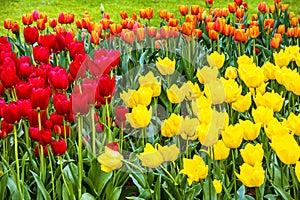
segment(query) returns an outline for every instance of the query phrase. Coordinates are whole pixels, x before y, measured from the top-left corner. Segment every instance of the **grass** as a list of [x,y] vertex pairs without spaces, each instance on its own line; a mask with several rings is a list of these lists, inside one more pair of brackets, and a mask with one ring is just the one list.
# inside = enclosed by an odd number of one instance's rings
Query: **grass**
[[[175,13],[175,17],[179,18],[178,5],[182,4],[187,5],[198,5],[205,7],[205,0],[188,0],[190,1],[182,0],[166,0],[162,1],[156,0],[133,0],[129,1],[115,0],[106,0],[102,1],[90,0],[66,0],[68,1],[58,0],[41,1],[31,0],[14,0],[10,1],[6,0],[0,0],[0,7],[1,11],[0,16],[0,20],[1,24],[0,29],[0,35],[6,35],[8,31],[3,28],[3,20],[10,17],[14,21],[18,21],[21,25],[21,16],[25,13],[30,13],[35,9],[42,13],[47,13],[49,18],[57,18],[60,12],[70,12],[75,14],[75,20],[81,17],[84,11],[88,11],[94,20],[97,22],[101,19],[100,8],[100,3],[102,2],[105,8],[105,12],[109,13],[115,22],[119,22],[120,20],[119,12],[124,9],[130,15],[134,12],[138,14],[141,8],[151,7],[155,10],[155,15],[153,20],[155,24],[158,24],[159,19],[157,14],[160,9],[166,9],[171,12]],[[282,3],[286,3],[290,5],[290,11],[294,11],[296,15],[300,15],[300,8],[297,4],[299,0],[287,0],[289,1],[282,0]],[[252,14],[257,12],[257,4],[263,0],[248,0],[249,13]],[[234,0],[229,1],[215,0],[213,8],[221,7],[227,7],[227,4]],[[268,5],[273,4],[273,0],[264,0]]]

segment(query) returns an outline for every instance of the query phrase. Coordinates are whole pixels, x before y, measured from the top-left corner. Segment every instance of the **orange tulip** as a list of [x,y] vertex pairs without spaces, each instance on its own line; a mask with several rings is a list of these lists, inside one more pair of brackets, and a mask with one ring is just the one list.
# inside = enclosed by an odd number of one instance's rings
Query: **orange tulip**
[[191,22],[184,22],[182,26],[182,30],[183,34],[187,35],[191,35],[192,34],[193,26]]
[[118,35],[121,34],[122,30],[122,25],[121,24],[117,24],[113,23],[114,24],[110,24],[110,33],[114,35]]
[[258,21],[251,21],[248,28],[250,28],[254,26],[258,26]]
[[9,30],[10,29],[11,29],[12,20],[10,19],[5,19],[4,22],[4,28]]
[[22,23],[25,25],[31,25],[33,22],[33,18],[31,14],[23,14],[22,17]]
[[174,13],[167,12],[166,19],[166,21],[168,21],[172,18],[174,18]]
[[274,49],[277,49],[279,47],[280,43],[280,38],[276,37],[273,37],[271,40],[270,47]]
[[126,42],[127,43],[132,44],[134,41],[134,32],[130,30],[124,29],[123,28],[121,35],[122,40]]
[[154,12],[152,8],[150,7],[146,8],[145,11],[146,17],[144,17],[150,20],[152,17],[153,19],[154,13]]
[[178,9],[182,16],[184,16],[188,14],[188,6],[186,5],[180,5],[179,4]]
[[135,22],[136,20],[137,22],[138,18],[136,13],[132,13],[132,18]]
[[208,22],[206,25],[206,31],[209,32],[209,30],[214,29],[214,22]]
[[238,8],[236,12],[236,16],[238,19],[242,19],[244,16],[244,9]]
[[91,43],[92,43],[96,45],[98,45],[100,41],[99,37],[99,33],[98,32],[93,30],[92,32],[91,30],[91,36],[90,34],[91,38],[90,39]]
[[38,19],[37,22],[37,26],[38,30],[45,30],[46,26],[45,27],[45,23],[43,19]]
[[296,27],[294,29],[294,37],[299,38],[300,36],[300,26]]
[[273,13],[271,14],[275,13],[275,5],[270,5],[269,8],[269,13]]
[[177,27],[178,25],[178,20],[173,18],[171,18],[170,20],[169,18],[168,25],[172,27]]
[[228,36],[228,35],[232,35],[233,31],[233,28],[231,24],[227,25],[229,24],[225,24],[223,30],[222,29],[222,34]]
[[166,19],[167,17],[167,12],[168,14],[167,10],[163,9],[164,10],[160,10],[159,13],[159,17],[162,19]]
[[292,17],[294,18],[291,18],[290,22],[292,26],[297,26],[298,24],[298,18],[296,17]]
[[124,19],[128,18],[128,15],[126,11],[120,11],[120,15],[122,19]]
[[12,22],[11,25],[11,30],[13,34],[19,34],[20,32],[20,26],[18,22]]
[[[44,23],[47,23],[48,19],[48,18],[47,14],[41,13],[39,13],[38,19],[43,19]],[[73,16],[73,20],[74,22],[74,18]],[[66,19],[67,19],[67,18],[66,17]]]
[[100,24],[102,24],[103,28],[104,30],[105,28],[105,30],[109,28],[110,24],[114,23],[109,19],[105,18],[103,18],[102,20],[101,18]]
[[222,8],[222,15],[223,17],[227,17],[229,12],[228,8]]
[[193,24],[194,27],[196,23],[196,17],[193,15],[187,15],[185,21],[185,22],[189,22]]
[[285,33],[285,25],[281,24],[283,25],[280,25],[278,26],[277,33],[281,34],[281,35]]
[[213,13],[215,17],[222,17],[222,9],[218,8],[217,8],[215,9],[214,9]]
[[192,37],[193,36],[197,38],[201,38],[202,34],[202,30],[198,29],[194,29],[192,33]]
[[289,37],[293,37],[294,35],[294,31],[295,33],[294,28],[288,28],[286,32],[286,35]]
[[212,40],[217,40],[218,38],[218,34],[215,30],[211,29],[210,29],[208,33],[209,34],[209,38]]
[[213,17],[211,16],[213,15],[207,15],[205,19],[205,23],[212,22]]
[[162,26],[160,29],[160,36],[163,38],[170,38],[171,37],[170,26]]
[[147,27],[147,32],[149,37],[154,38],[156,36],[157,32],[157,28],[153,26],[151,27]]
[[243,1],[244,0],[234,0],[234,1],[238,6],[242,5]]
[[214,30],[218,32],[222,32],[223,29],[226,23],[224,18],[219,18],[219,17],[215,20],[214,24],[213,29],[214,27]]
[[138,41],[144,41],[146,37],[146,32],[145,28],[137,28],[136,31],[136,36]]
[[289,4],[282,4],[281,7],[282,12],[286,12],[284,11],[288,10],[289,6]]
[[191,14],[194,15],[198,15],[200,11],[200,6],[198,5],[192,5],[191,8]]
[[238,42],[247,42],[247,34],[246,34],[244,29],[236,29],[234,33],[234,40]]
[[265,14],[267,11],[267,6],[266,2],[260,2],[258,5],[258,9],[261,13]]
[[232,2],[228,4],[228,9],[230,13],[235,13],[237,10],[237,4],[234,2]]
[[265,19],[264,22],[264,29],[271,28],[273,28],[274,24],[274,19]]
[[214,0],[205,0],[206,6],[209,8],[211,8],[214,2]]
[[147,18],[146,17],[146,10],[144,9],[140,9],[139,14],[140,12],[140,17],[143,19]]
[[259,36],[260,32],[259,31],[259,27],[258,26],[254,26],[250,28],[249,29],[249,34],[251,38],[257,38]]

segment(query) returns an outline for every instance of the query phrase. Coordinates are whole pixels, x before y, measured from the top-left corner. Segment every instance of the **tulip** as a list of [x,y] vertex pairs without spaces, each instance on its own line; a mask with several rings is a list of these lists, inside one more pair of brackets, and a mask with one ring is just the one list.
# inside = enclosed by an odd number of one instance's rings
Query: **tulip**
[[238,85],[238,83],[233,79],[225,80],[227,79],[222,79],[222,81],[225,91],[226,99],[226,103],[231,103],[236,101],[240,96],[242,91],[242,87]]
[[159,57],[155,64],[156,64],[156,66],[159,72],[163,75],[170,75],[174,73],[175,69],[176,61],[171,60],[167,57],[166,57],[163,59],[162,59]]
[[179,87],[175,84],[174,83],[171,87],[166,90],[168,99],[170,102],[171,103],[177,103],[177,104],[182,102],[184,100],[185,96],[184,94],[183,96],[182,90],[178,88]]
[[4,22],[4,28],[9,30],[10,29],[11,29],[12,20],[8,18],[9,19],[5,19]]
[[[156,168],[160,166],[164,160],[164,159],[161,153],[151,145],[152,144],[147,143],[144,149],[144,152],[139,154],[138,157],[142,162],[142,166],[153,168]],[[179,154],[179,151],[178,152]]]
[[215,189],[217,195],[218,194],[222,192],[222,184],[220,180],[215,180],[217,179],[213,180],[213,185]]
[[11,25],[11,29],[12,33],[17,35],[18,34],[20,33],[20,26],[18,22],[12,22]]
[[31,25],[33,22],[33,18],[31,14],[23,14],[22,17],[22,23],[25,25]]
[[279,112],[280,111],[282,107],[284,102],[284,98],[279,95],[279,94],[274,92],[274,90],[271,91],[273,92],[267,92],[263,95],[262,95],[258,93],[254,99],[256,106],[264,106],[270,108],[275,112]]
[[40,63],[48,63],[50,53],[49,52],[48,48],[41,46],[37,46],[33,47],[33,55],[35,62]]
[[197,135],[196,132],[199,124],[199,120],[196,118],[191,118],[188,116],[187,116],[183,118],[182,119],[180,128],[179,133],[181,135],[182,139],[187,140],[193,140],[197,139]]
[[117,106],[115,109],[115,112],[116,116],[115,121],[117,125],[120,129],[122,127],[124,128],[126,124],[126,116],[125,116],[128,112],[128,108],[126,107],[121,106]]
[[179,151],[178,147],[174,144],[169,146],[161,146],[159,143],[157,146],[158,152],[162,155],[164,163],[165,162],[173,162],[177,159],[179,155]]
[[50,88],[44,88],[46,89],[40,88],[33,88],[31,93],[30,102],[31,100],[32,108],[35,110],[46,110],[48,106],[50,99],[51,92]]
[[271,39],[270,46],[271,48],[276,49],[280,46],[281,39],[279,38],[274,37]]
[[268,10],[267,11],[267,6],[266,2],[260,2],[258,5],[258,10],[263,14],[265,14]]
[[137,91],[129,89],[128,92],[122,92],[120,96],[121,98],[125,103],[128,107],[132,108],[138,105],[143,105],[147,106],[151,103],[151,99],[153,95],[153,90],[149,87],[141,86]]
[[296,136],[300,136],[300,116],[298,113],[297,117],[294,113],[291,112],[288,117],[287,120],[283,121],[283,124],[284,126],[289,128]]
[[113,23],[114,24],[110,24],[110,33],[114,35],[118,35],[119,36],[122,32],[122,25]]
[[182,26],[182,33],[188,36],[192,34],[193,26],[193,24],[189,22],[184,22]]
[[178,9],[180,12],[182,16],[184,16],[188,14],[188,6],[186,5],[180,5],[179,4]]
[[60,96],[58,95],[54,95],[54,99],[53,101],[54,107],[56,111],[57,114],[64,115],[68,115],[70,112],[71,106],[70,99],[69,101],[65,95]]
[[198,15],[200,11],[200,6],[198,5],[192,5],[191,8],[191,14],[194,15]]
[[106,74],[105,74],[101,76],[98,82],[98,85],[96,91],[96,100],[103,104],[107,103],[111,103],[110,102],[115,91],[115,83],[116,85],[115,78],[117,77],[113,76],[113,78],[111,78]]
[[83,115],[87,114],[89,110],[88,98],[88,94],[83,93],[83,94],[75,92],[73,92],[71,96],[71,99],[72,111],[74,115],[79,115],[77,114]]
[[116,169],[118,169],[122,167],[122,163],[123,157],[119,152],[112,149],[107,146],[106,145],[104,153],[100,155],[97,159],[98,161],[101,165],[101,170],[105,172],[110,172]]
[[[218,69],[222,68],[224,64],[225,60],[225,54],[221,53],[223,54],[221,54],[216,51],[215,51],[209,55],[210,60],[209,58],[208,61],[210,64],[211,65],[209,66],[216,65]],[[210,61],[212,60],[213,62]]]
[[227,156],[228,158],[230,152],[230,148],[226,147],[226,146],[223,141],[224,140],[218,140],[214,145],[212,149],[213,149],[213,153],[210,153],[211,156],[213,160],[223,160],[227,159]]
[[161,27],[159,33],[160,31],[160,36],[163,38],[170,38],[171,36],[171,27],[169,26],[163,26]]
[[172,18],[168,21],[168,25],[172,27],[177,27],[178,25],[178,20],[173,18]]
[[257,38],[259,36],[260,32],[259,31],[259,27],[258,26],[254,26],[250,28],[249,29],[249,34],[251,38]]
[[200,97],[202,94],[203,96],[203,92],[201,92],[199,85],[196,83],[193,84],[191,81],[188,81],[184,83],[183,84],[181,87],[181,91],[183,91],[185,98],[185,99],[190,100],[196,99]]
[[238,174],[235,172],[236,175],[245,186],[250,187],[260,187],[264,182],[265,176],[265,172],[261,164],[257,162],[254,166],[252,166],[246,163],[243,163],[241,167],[240,165],[240,174]]
[[147,28],[147,32],[149,37],[154,38],[156,36],[157,32],[157,28],[155,27],[150,27],[152,26],[148,27]]
[[261,144],[256,144],[255,146],[250,143],[248,143],[245,147],[245,148],[240,150],[240,152],[244,162],[252,166],[255,166],[255,163],[262,163],[263,157],[264,155],[264,151]]
[[57,24],[57,22],[55,18],[51,18],[49,22],[49,26],[53,28],[55,28]]
[[252,115],[254,119],[255,123],[257,123],[261,122],[262,128],[266,123],[267,125],[267,122],[273,119],[273,110],[267,107],[262,106],[258,106],[257,109],[252,108]]
[[300,157],[300,147],[295,139],[293,135],[289,134],[286,134],[282,135],[272,136],[272,141],[270,144],[270,145],[275,152],[276,154],[283,163],[287,165],[296,164]]
[[237,10],[237,4],[234,2],[230,2],[232,3],[228,3],[228,9],[230,13],[235,13]]
[[240,95],[236,101],[232,103],[232,108],[237,111],[240,112],[244,112],[248,110],[250,108],[251,104],[251,94],[249,91],[247,94],[243,96],[244,95]]
[[161,84],[156,77],[155,78],[153,72],[149,71],[151,72],[149,72],[144,76],[140,76],[138,80],[139,84],[140,84],[140,87],[146,86],[144,87],[150,87],[153,92],[152,97],[156,97],[160,95],[161,91]]
[[172,137],[178,134],[179,134],[179,130],[181,125],[182,119],[183,118],[179,115],[175,115],[177,114],[172,113],[169,118],[163,121],[161,127],[161,132],[162,136],[167,137]]
[[287,67],[289,64],[291,60],[290,58],[290,54],[288,54],[282,50],[281,49],[278,53],[276,52],[273,53],[274,61],[276,66],[283,67]]
[[21,119],[21,114],[19,106],[20,105],[16,102],[10,102],[9,104],[5,104],[2,109],[2,116],[4,119],[8,124],[13,124],[18,123]]
[[52,151],[53,151],[53,155],[56,156],[64,155],[64,153],[65,153],[67,149],[67,145],[65,141],[66,140],[60,140],[56,141],[53,141],[51,145]]
[[152,108],[150,107],[149,111],[146,106],[142,105],[139,104],[132,109],[131,113],[128,113],[124,116],[126,116],[126,119],[130,124],[133,128],[142,128],[148,126],[150,122],[152,114]]
[[237,77],[237,69],[234,67],[230,66],[226,68],[224,77],[227,79],[236,79]]
[[45,30],[46,26],[45,25],[44,19],[38,19],[37,22],[37,26],[38,30]]
[[225,24],[225,19],[219,17],[215,20],[214,25],[213,27],[216,32],[222,32],[223,29],[226,23]]
[[136,35],[137,41],[144,41],[146,37],[146,29],[142,27],[143,28],[137,28],[136,31]]
[[178,173],[182,174],[186,174],[188,177],[188,179],[187,179],[190,186],[193,182],[199,182],[200,179],[204,179],[207,177],[208,173],[208,166],[206,165],[205,164],[202,158],[197,155],[195,155],[194,154],[193,159],[183,158],[183,169]]
[[221,80],[222,79],[215,79],[217,80],[213,80],[207,83],[205,83],[204,88],[204,92],[207,97],[214,105],[223,103],[225,100],[226,99],[225,94],[225,89]]
[[160,10],[159,13],[159,17],[162,19],[166,19],[167,17],[167,12],[168,14],[167,10],[163,9],[164,10]]
[[41,129],[43,130],[39,131],[39,142],[42,146],[46,146],[51,144],[52,142],[52,131]]
[[134,32],[132,31],[123,29],[121,35],[122,40],[123,40],[127,43],[132,44],[134,41]]
[[211,8],[214,2],[214,0],[205,0],[206,6],[209,8]]
[[25,27],[24,30],[24,36],[26,43],[31,44],[31,45],[37,42],[39,37],[39,33],[37,28],[36,27],[32,27],[28,26],[29,27]]
[[66,91],[69,85],[68,78],[68,74],[64,68],[59,68],[56,70],[51,70],[48,75],[48,81],[51,87],[52,87],[56,90],[59,90]]
[[16,70],[15,70],[10,67],[5,67],[7,68],[2,69],[1,76],[0,74],[1,81],[2,83],[5,88],[11,88],[17,83],[18,77],[16,75]]
[[154,14],[154,12],[152,8],[149,7],[145,9],[145,18],[149,20],[152,18],[153,18]]
[[209,34],[209,38],[212,40],[217,40],[218,38],[218,33],[214,30],[210,29],[208,33]]

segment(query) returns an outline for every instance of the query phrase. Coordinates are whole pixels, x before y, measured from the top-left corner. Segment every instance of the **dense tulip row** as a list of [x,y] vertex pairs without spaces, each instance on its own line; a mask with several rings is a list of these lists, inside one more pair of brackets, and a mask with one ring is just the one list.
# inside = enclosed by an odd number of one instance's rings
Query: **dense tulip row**
[[[264,199],[300,199],[300,193],[300,128],[299,102],[300,88],[299,84],[300,50],[300,17],[289,11],[288,5],[276,0],[269,7],[264,1],[258,4],[258,12],[248,19],[246,2],[238,0],[229,3],[227,8],[213,8],[213,0],[205,0],[207,9],[196,5],[179,5],[178,10],[184,20],[176,19],[174,14],[162,9],[156,16],[152,8],[140,9],[139,17],[134,12],[130,18],[125,11],[120,11],[121,23],[112,22],[109,14],[103,12],[100,22],[94,21],[87,12],[77,19],[73,13],[60,13],[57,19],[48,19],[47,15],[36,11],[22,16],[22,32],[19,23],[6,19],[3,26],[14,34],[0,37],[0,117],[1,121],[0,138],[1,155],[0,168],[0,199],[7,197],[15,199],[95,199],[137,198],[142,199]],[[155,16],[161,19],[160,27],[151,26],[151,21]]]

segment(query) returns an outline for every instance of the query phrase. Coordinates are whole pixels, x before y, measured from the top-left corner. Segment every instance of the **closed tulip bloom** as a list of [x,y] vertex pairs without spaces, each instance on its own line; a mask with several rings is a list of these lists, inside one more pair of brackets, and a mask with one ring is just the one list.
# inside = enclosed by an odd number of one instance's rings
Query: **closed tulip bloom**
[[51,92],[50,88],[33,88],[31,94],[30,101],[33,109],[36,110],[46,110],[48,106],[50,100]]
[[280,111],[282,107],[284,102],[284,98],[279,95],[279,94],[274,92],[274,90],[271,91],[273,92],[267,92],[263,95],[262,96],[259,92],[254,99],[255,102],[257,106],[263,106],[271,108],[274,112],[278,112]]
[[263,158],[264,154],[264,151],[261,144],[256,144],[255,146],[250,143],[248,143],[245,147],[245,148],[240,150],[240,152],[244,162],[252,166],[254,166],[256,162],[261,163],[262,163]]
[[176,84],[173,84],[171,87],[166,90],[168,99],[171,103],[176,103],[176,104],[180,103],[184,100],[185,96],[182,91]]
[[122,92],[120,96],[121,98],[129,108],[133,108],[135,106],[139,105],[143,105],[148,106],[151,102],[151,100],[153,95],[153,91],[150,87],[142,86],[137,90],[133,90],[129,89],[128,92]]
[[234,40],[238,42],[247,42],[247,36],[244,29],[235,29],[234,34]]
[[275,5],[270,5],[268,10],[270,14],[271,12],[272,14],[275,13],[276,7],[275,9]]
[[270,145],[275,152],[276,154],[283,163],[287,165],[296,164],[300,157],[300,147],[292,134],[284,134],[286,135],[278,136],[273,136]]
[[226,126],[224,131],[222,131],[222,138],[226,147],[230,148],[232,149],[237,148],[241,145],[243,138],[243,128],[238,124],[234,125],[229,125],[227,128]]
[[11,88],[16,85],[18,78],[16,74],[16,70],[11,67],[7,67],[3,69],[2,70],[0,74],[1,81],[4,87],[7,88]]
[[224,144],[223,140],[218,140],[216,144],[214,145],[212,149],[213,149],[213,153],[210,153],[211,156],[213,160],[224,160],[228,158],[230,152],[230,148],[226,147],[225,142]]
[[197,133],[196,135],[197,128],[199,124],[199,120],[196,118],[191,118],[188,116],[187,116],[183,118],[182,119],[180,127],[179,134],[181,135],[182,139],[187,140],[193,140],[197,139]]
[[152,115],[152,108],[150,107],[149,111],[146,106],[142,105],[139,104],[132,109],[131,113],[128,113],[124,116],[126,116],[126,119],[130,124],[133,128],[142,128],[148,126],[150,122]]
[[48,63],[49,59],[50,53],[48,49],[48,48],[41,46],[36,46],[34,47],[33,48],[33,55],[35,62],[40,63]]
[[61,140],[63,139],[57,141],[53,141],[51,145],[51,146],[53,153],[54,156],[63,155],[65,154],[63,153],[65,153],[67,149],[67,145],[65,141],[66,140]]
[[275,80],[275,71],[279,69],[279,66],[275,65],[272,63],[268,61],[266,62],[265,62],[261,68],[263,69],[263,72],[266,78],[270,80]]
[[164,159],[161,153],[156,149],[149,143],[147,143],[144,149],[144,152],[136,156],[142,161],[142,166],[152,168],[156,168],[160,166],[164,160]]
[[194,155],[192,159],[183,158],[183,169],[178,173],[183,174],[184,174],[188,176],[188,179],[187,179],[190,186],[193,182],[198,182],[201,180],[206,178],[208,174],[208,166],[206,165],[205,164],[202,158],[197,155]]
[[204,85],[204,92],[205,94],[208,98],[214,105],[223,103],[226,99],[226,94],[224,86],[221,79],[217,79],[214,81],[209,82]]
[[245,65],[239,65],[238,70],[238,72],[240,77],[244,82],[248,88],[256,88],[260,86],[264,83],[264,79],[265,79],[263,71],[260,67],[256,67],[256,65],[254,64],[249,65],[243,64]]
[[38,19],[37,22],[37,26],[38,30],[45,30],[46,27],[44,19],[40,18],[42,19]]
[[128,15],[126,11],[120,11],[120,15],[122,19],[124,19],[128,18]]
[[157,32],[157,28],[153,26],[149,26],[151,27],[147,27],[147,32],[149,37],[154,38],[156,36]]
[[11,26],[12,20],[8,18],[9,19],[5,19],[4,22],[4,28],[9,30],[10,28],[11,30]]
[[31,25],[33,22],[33,18],[31,14],[23,14],[22,17],[22,23],[25,25]]
[[278,53],[276,52],[273,53],[274,61],[277,66],[282,67],[287,67],[291,60],[291,59],[290,55],[285,52],[282,50],[281,49]]
[[295,173],[299,183],[300,181],[300,161],[297,161],[295,167]]
[[211,60],[213,61],[212,64],[215,64],[217,67],[219,69],[223,67],[225,60],[225,56],[222,52],[221,54],[216,51],[215,51],[209,55],[210,60],[209,58],[208,61],[210,64]]
[[198,79],[198,81],[202,84],[208,83],[213,81],[217,80],[217,77],[219,73],[218,68],[214,66],[211,67],[205,66],[200,69],[198,69],[196,75]]
[[163,9],[159,11],[159,17],[162,19],[166,19],[167,17],[167,10]]
[[194,28],[192,23],[190,22],[184,22],[182,26],[182,33],[188,36],[192,34],[192,32],[193,28]]
[[258,136],[260,133],[261,127],[261,123],[254,123],[249,120],[239,120],[240,127],[241,126],[243,129],[243,138],[246,140],[255,140]]
[[152,97],[156,97],[160,95],[161,91],[161,84],[156,77],[155,78],[153,72],[149,71],[151,72],[149,72],[144,76],[140,76],[138,80],[139,84],[140,84],[140,86],[150,87],[151,88],[153,92]]
[[244,16],[244,9],[238,8],[237,7],[236,16],[238,19],[242,19]]
[[213,185],[215,189],[216,193],[216,194],[220,194],[222,191],[222,184],[220,180],[215,180],[217,179],[213,180]]
[[232,108],[237,111],[239,112],[243,112],[247,111],[250,107],[252,102],[251,97],[251,93],[249,92],[245,95],[240,95],[236,101],[232,103]]
[[173,27],[177,27],[178,25],[178,19],[171,18],[168,23],[169,26]]
[[55,28],[57,24],[57,22],[55,18],[51,18],[49,22],[49,26],[53,28]]
[[10,28],[12,33],[15,34],[19,34],[20,32],[20,26],[18,22],[11,22],[11,28]]
[[265,172],[261,164],[257,162],[254,166],[252,166],[246,163],[243,163],[241,167],[240,165],[240,174],[235,173],[238,178],[245,186],[250,187],[260,187],[264,182],[265,176]]
[[222,78],[223,85],[225,90],[226,102],[229,103],[235,102],[240,96],[242,91],[242,87],[233,79],[231,79],[227,80]]
[[203,93],[200,89],[199,85],[196,83],[193,84],[191,81],[188,81],[184,83],[183,84],[180,89],[184,94],[186,100],[191,100],[199,98],[199,97],[204,94]]
[[31,44],[33,44],[37,42],[39,37],[39,33],[37,28],[36,27],[32,27],[28,26],[29,27],[25,27],[24,30],[24,38],[26,42],[26,43]]
[[215,30],[211,29],[207,32],[209,33],[209,38],[212,40],[217,40],[218,36],[218,34]]
[[132,44],[134,41],[134,32],[130,30],[124,29],[123,28],[121,35],[122,40],[126,42],[127,43]]
[[[219,134],[219,133],[222,128],[221,124],[218,124],[218,122],[213,122],[215,121],[211,122],[210,123],[210,124],[201,123],[198,127],[196,134],[200,143],[205,146],[208,147],[210,147],[216,144],[218,140]],[[215,118],[211,119],[213,120]],[[212,116],[214,117],[216,116]]]
[[192,5],[191,8],[191,14],[194,15],[198,15],[200,11],[200,6],[198,5]]
[[105,152],[98,157],[97,159],[98,161],[101,165],[101,170],[105,172],[110,172],[116,169],[118,169],[122,167],[122,163],[123,157],[119,152],[112,149],[106,146],[105,148]]
[[7,123],[9,124],[13,124],[18,123],[21,119],[21,114],[18,102],[11,102],[8,104],[3,105],[2,112],[2,116]]
[[234,2],[230,2],[232,3],[228,3],[228,9],[230,13],[235,13],[237,10],[237,4]]
[[218,32],[222,32],[223,29],[226,23],[224,18],[222,18],[218,17],[215,21],[214,23],[214,27],[213,25],[214,30]]
[[281,40],[281,39],[277,37],[273,37],[271,40],[270,45],[271,48],[276,49],[280,46]]
[[288,117],[287,120],[283,121],[284,126],[288,127],[296,136],[300,136],[300,114],[296,115],[292,112],[291,112]]
[[260,32],[259,31],[259,27],[258,26],[254,26],[250,28],[249,29],[249,33],[251,38],[257,38],[259,36]]
[[258,9],[261,13],[265,14],[268,10],[266,2],[260,2],[258,5]]
[[268,138],[272,140],[273,137],[276,136],[282,136],[288,134],[289,134],[290,130],[289,129],[286,125],[285,123],[280,122],[275,118],[271,119],[273,120],[268,121],[266,125],[264,126],[264,130]]
[[184,16],[188,14],[188,6],[186,5],[179,5],[178,8],[179,11],[182,16]]
[[157,147],[157,148],[160,154],[162,155],[164,163],[165,162],[172,162],[176,160],[178,158],[179,154],[179,148],[174,144],[173,144],[169,146],[161,146],[159,143]]
[[267,107],[262,106],[258,106],[257,109],[252,108],[252,115],[254,119],[255,123],[257,123],[261,122],[262,128],[266,123],[267,125],[267,122],[273,119],[273,110]]
[[175,60],[171,60],[167,57],[166,57],[163,59],[162,59],[159,57],[155,64],[156,64],[156,66],[159,72],[163,75],[170,75],[174,73],[175,69],[176,62]]
[[182,121],[183,118],[179,115],[172,113],[169,118],[164,120],[162,123],[161,128],[161,132],[162,136],[167,137],[172,137],[178,134],[179,134],[179,132]]
[[237,68],[230,66],[226,68],[224,77],[227,79],[236,79],[237,77]]
[[96,100],[103,104],[108,103],[110,103],[113,95],[115,91],[116,83],[116,78],[114,75],[112,78],[108,75],[107,74],[103,74],[99,79],[96,91]]

